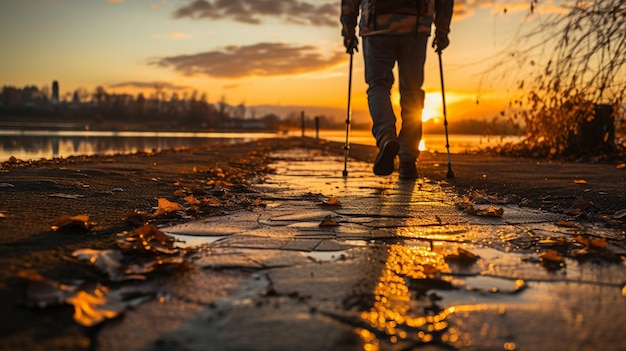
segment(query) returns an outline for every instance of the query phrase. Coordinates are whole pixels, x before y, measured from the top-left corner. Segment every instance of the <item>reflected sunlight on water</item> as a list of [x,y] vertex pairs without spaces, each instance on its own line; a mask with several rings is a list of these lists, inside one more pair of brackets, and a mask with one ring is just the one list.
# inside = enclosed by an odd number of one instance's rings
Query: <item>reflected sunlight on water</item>
[[[488,146],[495,146],[502,143],[511,142],[518,142],[522,140],[522,137],[504,136],[494,136],[488,137],[479,135],[463,134],[449,134],[450,151],[453,153],[462,153],[475,151]],[[446,145],[445,134],[424,134],[420,146],[420,150],[434,152],[446,152]],[[375,141],[370,131],[356,130],[351,130],[348,141],[352,144],[375,145]],[[345,131],[320,131],[320,138],[338,142],[345,142]]]
[[[187,132],[148,132],[126,131],[76,131],[54,130],[0,130],[0,161],[8,160],[12,156],[22,160],[50,159],[56,157],[66,158],[71,156],[88,155],[107,155],[157,151],[167,149],[198,145],[215,142],[225,142],[229,143],[250,141],[265,138],[292,136],[301,136],[303,132],[299,130],[286,133],[271,132],[243,133]],[[455,153],[471,152],[487,146],[494,146],[503,141],[519,141],[521,138],[509,137],[503,139],[499,137],[488,138],[477,135],[449,135],[450,152]],[[433,152],[446,152],[445,142],[445,135],[425,134],[419,149]],[[335,130],[321,130],[318,135],[314,130],[306,130],[304,135],[344,143],[346,135],[345,131]],[[358,130],[351,130],[348,141],[352,144],[375,145],[375,141],[370,131]]]
[[[372,326],[372,330],[361,329],[359,334],[364,344],[364,351],[376,351],[384,348],[382,344],[398,344],[407,343],[414,346],[421,344],[435,343],[449,345],[455,347],[463,343],[461,332],[448,324],[447,317],[454,312],[454,307],[443,309],[438,306],[434,294],[426,295],[424,290],[417,288],[411,283],[416,281],[431,282],[425,285],[434,284],[435,281],[446,282],[441,274],[450,271],[443,254],[431,251],[429,247],[415,247],[396,244],[390,246],[388,250],[388,257],[374,292],[375,302],[369,311],[363,311],[360,317]],[[387,340],[381,340],[381,334]],[[381,333],[373,332],[374,329]]]
[[250,141],[264,138],[281,137],[279,133],[255,133],[161,132],[102,131],[78,131],[34,130],[24,131],[16,130],[0,130],[0,161],[8,160],[12,156],[22,160],[50,159],[56,157],[66,158],[70,156],[128,154],[139,152],[148,152],[213,143],[229,143]]

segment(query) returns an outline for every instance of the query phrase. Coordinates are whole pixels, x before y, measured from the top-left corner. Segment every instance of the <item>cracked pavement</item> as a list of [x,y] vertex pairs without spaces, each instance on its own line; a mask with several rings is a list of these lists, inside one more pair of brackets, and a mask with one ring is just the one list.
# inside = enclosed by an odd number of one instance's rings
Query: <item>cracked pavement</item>
[[618,231],[590,224],[567,228],[554,224],[563,216],[510,204],[499,204],[505,212],[501,218],[471,216],[456,207],[460,200],[450,184],[421,178],[415,181],[398,181],[397,176],[376,177],[371,174],[371,164],[350,160],[348,178],[341,177],[343,157],[324,155],[315,150],[295,149],[274,154],[276,172],[256,187],[264,207],[258,210],[242,212],[160,228],[191,247],[200,247],[191,261],[195,268],[180,277],[161,280],[159,298],[135,307],[122,318],[106,322],[98,332],[96,350],[402,350],[622,350],[626,338],[622,330],[626,317],[625,263],[597,258],[581,261],[567,256],[555,263],[541,258],[540,252],[561,245],[553,240],[561,237],[571,246],[576,235],[586,234],[609,240],[606,249],[620,256],[626,251],[616,239],[623,235]]

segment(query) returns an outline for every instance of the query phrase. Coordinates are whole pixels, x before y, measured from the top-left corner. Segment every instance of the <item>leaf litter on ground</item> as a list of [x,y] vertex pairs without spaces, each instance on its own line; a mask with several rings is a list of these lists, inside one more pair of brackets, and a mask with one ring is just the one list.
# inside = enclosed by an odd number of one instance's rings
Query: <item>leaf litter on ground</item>
[[319,227],[334,227],[339,226],[339,223],[332,219],[331,215],[328,215],[323,219],[319,225]]
[[497,204],[501,204],[520,203],[518,197],[514,196],[499,197],[497,194],[493,195],[489,195],[484,191],[470,190],[465,196],[464,194],[462,201],[457,202],[457,206],[465,212],[465,213],[476,216],[489,217],[502,217],[504,213],[504,208],[493,205]]
[[94,225],[94,223],[89,222],[89,215],[85,214],[76,215],[74,216],[65,214],[60,216],[53,222],[51,226],[52,230],[57,231],[67,230],[68,231],[89,231]]

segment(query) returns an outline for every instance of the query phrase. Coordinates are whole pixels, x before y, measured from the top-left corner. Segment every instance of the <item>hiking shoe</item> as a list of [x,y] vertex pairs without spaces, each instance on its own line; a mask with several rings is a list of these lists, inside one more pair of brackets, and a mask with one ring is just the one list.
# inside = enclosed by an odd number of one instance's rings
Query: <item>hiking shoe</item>
[[413,180],[418,178],[418,173],[416,165],[414,161],[412,162],[400,162],[399,169],[399,178],[403,180]]
[[389,133],[383,137],[379,147],[379,151],[376,157],[374,164],[373,171],[375,175],[379,175],[384,176],[389,175],[393,172],[394,168],[394,160],[399,150],[399,143],[395,134]]

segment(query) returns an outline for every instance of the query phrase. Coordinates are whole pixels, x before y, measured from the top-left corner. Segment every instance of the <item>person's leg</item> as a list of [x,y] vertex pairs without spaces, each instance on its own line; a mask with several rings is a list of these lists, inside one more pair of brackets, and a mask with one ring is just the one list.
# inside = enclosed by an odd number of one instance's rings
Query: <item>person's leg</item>
[[400,143],[399,156],[401,163],[406,163],[415,162],[419,154],[419,146],[422,136],[422,112],[424,105],[424,99],[425,95],[422,86],[424,79],[424,65],[426,58],[426,51],[428,35],[423,33],[418,34],[410,34],[402,37],[403,43],[400,47],[400,51],[398,55],[400,99],[402,124],[398,137]]
[[396,117],[393,110],[390,96],[394,80],[393,70],[396,60],[395,36],[387,36],[377,35],[371,36],[363,37],[363,52],[365,64],[365,79],[368,86],[367,93],[369,110],[373,122],[372,133],[376,140],[379,147],[384,136],[391,133],[396,136]]

